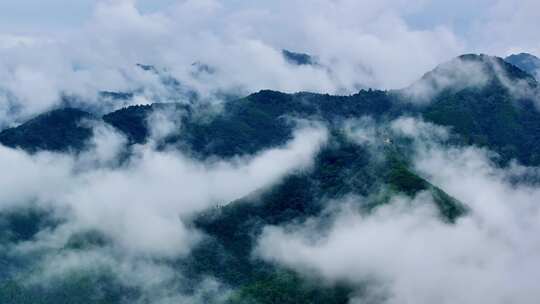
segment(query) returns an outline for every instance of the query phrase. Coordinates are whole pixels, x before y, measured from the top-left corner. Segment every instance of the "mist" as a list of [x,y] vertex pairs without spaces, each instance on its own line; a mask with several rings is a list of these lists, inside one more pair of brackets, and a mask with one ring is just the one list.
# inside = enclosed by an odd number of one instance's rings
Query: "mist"
[[[32,154],[0,145],[0,162],[5,170],[0,175],[0,184],[4,190],[0,195],[0,213],[7,215],[28,210],[43,210],[52,225],[43,227],[33,238],[21,242],[2,244],[6,254],[22,257],[33,257],[34,270],[24,278],[27,285],[48,287],[78,274],[101,273],[128,287],[138,288],[142,294],[138,299],[143,303],[147,300],[157,303],[168,303],[175,301],[197,302],[209,297],[217,301],[227,297],[229,289],[210,277],[196,289],[199,295],[182,291],[188,280],[169,263],[175,260],[186,257],[197,244],[207,236],[191,225],[191,220],[202,212],[225,205],[258,190],[268,188],[289,174],[299,170],[309,170],[314,156],[327,139],[327,130],[322,124],[314,122],[299,122],[291,140],[282,146],[267,149],[253,155],[241,155],[225,160],[214,157],[206,160],[196,160],[178,150],[157,149],[156,142],[170,130],[181,130],[177,122],[156,112],[149,117],[154,135],[145,145],[127,146],[126,138],[111,127],[102,123],[92,124],[94,134],[89,143],[90,148],[79,154],[43,152]],[[71,244],[80,237],[98,240],[97,246],[92,245],[84,250],[70,249]],[[129,158],[124,159],[126,149],[130,149]]]

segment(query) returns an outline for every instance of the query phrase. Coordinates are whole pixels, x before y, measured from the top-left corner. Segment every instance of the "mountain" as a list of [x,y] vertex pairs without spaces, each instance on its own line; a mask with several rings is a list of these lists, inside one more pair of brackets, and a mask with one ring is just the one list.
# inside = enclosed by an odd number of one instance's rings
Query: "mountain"
[[[428,102],[421,101],[426,95],[415,96],[420,104],[426,104],[420,108],[421,115],[427,120],[440,125],[452,127],[453,131],[461,135],[464,143],[485,146],[499,153],[503,162],[515,158],[525,164],[532,165],[540,165],[540,138],[539,134],[540,126],[540,115],[537,110],[539,91],[538,84],[534,78],[527,73],[497,57],[492,57],[485,55],[463,55],[447,63],[441,65],[425,75],[416,83],[405,90],[405,96],[411,96],[410,90],[421,91],[427,89]],[[515,87],[519,87],[519,91],[515,91]]]
[[317,62],[315,58],[308,54],[294,52],[287,50],[283,49],[285,50],[282,50],[282,54],[285,60],[291,64],[300,66],[303,65],[317,65]]
[[536,77],[540,71],[540,58],[528,53],[520,53],[518,54],[513,54],[505,58],[504,60],[509,63],[512,64],[526,72]]
[[[413,197],[422,191],[428,196],[442,222],[450,226],[469,212],[467,203],[458,200],[414,169],[411,153],[413,142],[390,133],[389,126],[394,119],[412,116],[450,129],[453,135],[448,145],[486,147],[500,155],[498,161],[502,166],[514,158],[527,165],[540,165],[540,114],[535,106],[538,87],[536,80],[527,73],[500,58],[483,55],[467,54],[439,66],[405,89],[392,91],[364,90],[349,96],[336,96],[303,92],[293,94],[264,90],[226,103],[216,112],[212,105],[163,103],[127,107],[101,116],[70,108],[60,109],[45,113],[17,127],[0,132],[0,143],[32,152],[45,150],[58,151],[82,151],[93,133],[87,121],[99,121],[109,124],[127,137],[130,145],[146,143],[152,135],[151,114],[164,112],[182,127],[161,140],[159,148],[176,149],[198,159],[232,159],[257,153],[269,148],[282,146],[294,135],[295,119],[314,120],[328,128],[329,140],[316,155],[311,169],[293,171],[278,183],[197,215],[190,223],[208,236],[187,256],[174,259],[168,263],[189,279],[188,287],[213,276],[234,290],[226,303],[347,303],[355,291],[345,282],[332,285],[320,284],[290,270],[256,259],[250,254],[264,226],[299,223],[310,217],[323,215],[329,204],[350,195],[367,198],[358,208],[367,215],[383,205],[390,204],[393,196]],[[46,290],[26,286],[17,280],[30,267],[16,257],[0,254],[0,303],[119,303],[136,302],[142,291],[118,281],[108,271],[79,274]],[[18,242],[34,238],[40,229],[51,229],[58,221],[44,210],[0,214],[1,241]],[[360,121],[368,117],[371,125],[382,130],[372,146],[358,143],[351,139],[344,127],[350,121]],[[66,247],[79,249],[104,247],[110,240],[98,233],[90,233],[71,237]],[[293,54],[301,65],[312,59]]]
[[[194,152],[207,156],[231,157],[235,155],[250,154],[282,143],[291,137],[292,126],[284,116],[310,117],[333,123],[350,118],[356,118],[368,115],[381,119],[395,118],[405,114],[422,117],[428,121],[445,126],[449,126],[460,135],[464,144],[475,144],[488,147],[499,153],[505,161],[515,158],[526,164],[534,165],[540,163],[540,149],[539,143],[540,117],[535,108],[534,94],[521,95],[512,91],[509,83],[523,83],[529,92],[538,92],[538,83],[530,75],[496,57],[469,54],[461,56],[436,68],[409,87],[402,90],[390,91],[365,90],[351,96],[337,96],[309,93],[288,94],[266,90],[238,99],[227,102],[223,111],[208,121],[201,121],[193,117],[193,110],[189,105],[173,104],[159,104],[129,107],[104,115],[102,119],[124,133],[132,143],[144,143],[150,134],[146,119],[149,114],[157,110],[174,112],[183,123],[185,130],[166,139],[167,144],[188,147]],[[43,115],[16,128],[8,129],[0,133],[0,141],[8,146],[18,146],[30,150],[65,150],[79,147],[89,137],[90,131],[76,121],[89,113],[66,108]],[[481,78],[464,82],[473,75]]]
[[80,150],[84,148],[86,142],[92,135],[92,130],[89,122],[96,119],[93,115],[87,112],[72,108],[56,109],[49,112],[38,116],[16,127],[7,129],[0,132],[0,143],[6,146],[23,149],[32,152],[43,150],[57,151]]
[[522,81],[533,88],[537,86],[536,80],[529,74],[515,66],[506,62],[502,58],[490,56],[482,54],[466,54],[453,59],[438,66],[433,70],[425,74],[422,78],[403,90],[408,97],[421,101],[421,100],[430,101],[438,95],[446,93],[455,93],[466,90],[479,89],[496,86],[501,87],[506,85],[506,89],[510,89],[510,82]]

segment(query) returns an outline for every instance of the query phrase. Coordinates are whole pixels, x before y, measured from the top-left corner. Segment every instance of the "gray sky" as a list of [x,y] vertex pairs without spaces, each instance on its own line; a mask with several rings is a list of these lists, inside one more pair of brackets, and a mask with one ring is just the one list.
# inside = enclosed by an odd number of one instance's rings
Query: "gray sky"
[[[0,29],[18,32],[32,31],[62,30],[67,28],[80,26],[90,18],[95,0],[11,0],[2,0],[0,4]],[[460,33],[465,34],[473,22],[488,11],[489,7],[493,5],[494,0],[477,0],[472,2],[465,0],[456,0],[454,1],[424,1],[412,12],[404,15],[405,19],[414,27],[427,29],[442,25],[450,26]],[[166,10],[176,3],[185,2],[180,0],[137,0],[137,7],[144,13],[161,11]],[[266,7],[271,6],[272,1],[265,0],[256,2],[241,0],[221,1],[231,7]]]
[[[18,32],[34,32],[63,30],[74,27],[79,27],[91,17],[95,0],[2,0],[0,3],[0,27],[3,31]],[[142,0],[138,2],[138,7],[144,12],[153,12],[165,9],[172,4],[178,1],[172,0]]]
[[[181,0],[0,0],[0,126],[16,125],[61,104],[63,95],[82,97],[80,102],[107,112],[127,104],[104,104],[97,91],[136,92],[129,104],[145,104],[156,100],[182,102],[182,96],[175,90],[173,100],[159,77],[136,67],[136,63],[152,64],[205,98],[231,91],[247,94],[266,88],[288,92],[307,91],[347,95],[364,88],[405,88],[439,64],[466,52],[483,52],[495,55],[524,51],[540,54],[540,0]],[[446,131],[409,117],[392,122],[390,132],[404,131],[402,135],[415,144],[411,162],[419,173],[471,208],[470,214],[452,226],[441,223],[432,206],[431,195],[420,195],[412,201],[399,196],[368,218],[346,208],[338,210],[332,201],[332,223],[321,239],[312,237],[319,219],[289,227],[266,227],[257,253],[264,258],[324,279],[330,283],[347,282],[365,292],[363,270],[371,269],[388,293],[397,296],[387,303],[509,303],[537,303],[540,296],[537,282],[540,272],[540,209],[538,205],[540,186],[516,185],[513,181],[536,175],[538,168],[526,168],[516,164],[504,169],[493,166],[490,152],[472,147],[454,147],[438,142]],[[21,244],[26,252],[47,257],[39,282],[50,282],[53,274],[90,265],[108,267],[130,281],[128,286],[145,286],[155,295],[156,285],[165,287],[170,298],[170,284],[179,271],[164,269],[154,262],[188,253],[200,235],[182,220],[219,203],[232,201],[260,189],[266,189],[291,172],[308,168],[320,147],[327,141],[328,131],[318,124],[302,122],[287,145],[230,161],[214,159],[208,163],[168,150],[155,151],[155,141],[182,129],[174,118],[158,112],[149,117],[152,139],[145,145],[134,147],[132,159],[119,167],[113,165],[125,152],[126,138],[107,126],[96,123],[90,149],[81,155],[39,153],[35,155],[0,147],[0,210],[29,203],[69,213],[69,220],[62,228],[43,231],[35,242]],[[63,248],[71,234],[86,230],[102,232],[114,242],[114,250],[104,249],[96,259],[77,249],[73,256],[44,254],[43,248]],[[281,54],[282,47],[317,55],[320,66],[297,66],[289,64]],[[363,138],[381,128],[369,121],[348,121],[361,127],[353,138]],[[482,81],[472,66],[457,65],[459,73]],[[197,71],[194,61],[210,65],[214,73]]]
[[[529,22],[521,16],[523,11],[536,12],[540,7],[534,1],[526,0],[518,2],[506,0],[477,0],[473,1],[463,0],[446,1],[428,0],[415,0],[408,3],[400,0],[381,1],[381,8],[395,11],[411,29],[422,30],[431,30],[438,27],[443,27],[448,29],[467,45],[470,50],[482,49],[482,45],[478,45],[482,24],[496,23],[491,26],[508,22],[507,27],[510,28],[517,23]],[[126,0],[4,0],[0,2],[0,34],[54,33],[72,30],[82,26],[91,19],[96,3],[103,2],[118,3]],[[238,0],[229,0],[225,1],[217,0],[230,11],[257,10],[265,9],[279,15],[283,9],[290,9],[294,10],[294,6],[289,7],[267,0],[258,1]],[[134,0],[139,11],[143,14],[160,12],[165,13],[175,6],[190,1],[182,0]],[[516,40],[523,35],[524,30],[531,31],[535,28],[531,23],[532,28],[526,29],[522,27],[516,35]],[[350,1],[314,0],[313,3],[325,2],[330,3],[342,3]],[[372,6],[371,1],[365,1],[365,6]],[[500,8],[505,16],[500,17]],[[209,2],[206,0],[201,0],[200,2]],[[523,46],[513,46],[518,48]]]

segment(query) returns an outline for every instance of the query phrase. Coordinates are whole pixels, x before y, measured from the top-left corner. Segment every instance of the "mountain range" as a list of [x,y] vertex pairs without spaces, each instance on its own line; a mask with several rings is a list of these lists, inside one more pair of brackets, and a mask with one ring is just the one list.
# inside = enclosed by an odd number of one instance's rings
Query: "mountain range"
[[515,54],[509,56],[505,58],[505,61],[514,65],[526,72],[534,76],[538,75],[538,71],[540,70],[540,59],[533,55],[526,53],[521,53]]
[[[330,285],[322,284],[291,269],[252,257],[264,227],[299,223],[324,214],[328,203],[352,195],[368,198],[358,209],[368,215],[380,206],[392,203],[391,197],[398,195],[413,198],[421,192],[430,196],[441,222],[451,225],[469,213],[468,202],[462,201],[416,169],[413,164],[415,141],[392,130],[392,124],[403,119],[411,119],[449,130],[450,137],[429,139],[451,147],[475,147],[492,151],[493,162],[503,168],[516,161],[527,166],[540,166],[540,89],[535,76],[540,66],[540,60],[529,54],[512,55],[504,59],[486,55],[466,54],[440,65],[406,88],[395,90],[362,90],[346,97],[305,92],[291,93],[263,90],[241,98],[230,98],[216,110],[216,105],[197,101],[197,96],[192,93],[190,103],[159,103],[126,107],[103,115],[83,109],[63,107],[39,115],[20,125],[0,131],[0,144],[35,155],[45,152],[78,155],[91,148],[95,125],[104,126],[126,138],[119,166],[128,161],[139,146],[152,143],[158,151],[178,151],[198,160],[210,162],[217,159],[234,160],[284,146],[294,137],[299,125],[311,123],[324,126],[328,133],[327,141],[316,154],[311,169],[292,171],[276,184],[197,214],[188,222],[208,237],[196,245],[189,255],[165,261],[188,279],[177,287],[188,293],[207,277],[215,278],[232,290],[225,303],[347,303],[353,294],[358,298],[358,291],[345,281]],[[32,272],[32,264],[38,257],[4,253],[0,254],[0,303],[132,303],[144,300],[144,291],[120,282],[108,271],[85,272],[47,288],[22,283],[21,278]],[[54,229],[60,220],[40,208],[0,213],[0,240],[5,244],[19,244],[37,239],[41,230]],[[111,245],[112,240],[100,232],[89,231],[72,237],[60,250],[45,255]],[[162,112],[175,126],[163,136],[155,136],[151,116]],[[312,55],[283,51],[285,59],[293,65],[318,65]],[[372,130],[369,140],[356,139],[350,134],[359,126]],[[131,92],[106,92],[107,99],[131,98]],[[198,65],[201,73],[212,72],[210,67]],[[168,79],[176,88],[182,85]]]

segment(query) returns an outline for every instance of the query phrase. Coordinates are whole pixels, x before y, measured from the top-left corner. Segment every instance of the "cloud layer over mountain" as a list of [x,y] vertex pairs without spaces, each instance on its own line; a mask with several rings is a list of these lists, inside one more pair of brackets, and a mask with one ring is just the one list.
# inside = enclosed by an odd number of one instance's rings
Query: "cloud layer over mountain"
[[[163,68],[186,85],[206,95],[219,91],[248,93],[263,89],[341,93],[355,92],[360,88],[400,88],[410,84],[428,69],[461,53],[478,51],[503,55],[516,50],[538,51],[531,33],[535,19],[529,14],[538,4],[534,1],[520,4],[518,10],[508,10],[511,1],[485,1],[479,4],[459,3],[451,7],[458,12],[474,10],[482,17],[469,20],[473,32],[468,36],[455,26],[456,20],[439,23],[424,20],[418,16],[442,14],[431,1],[314,1],[307,3],[300,1],[276,1],[253,4],[241,1],[229,3],[213,0],[174,2],[160,10],[141,10],[146,3],[130,0],[96,1],[88,18],[81,21],[79,26],[37,34],[16,32],[0,29],[0,71],[2,120],[8,123],[36,114],[60,103],[61,95],[80,95],[88,103],[95,102],[98,91],[130,91],[144,88],[138,99],[129,103],[143,103],[163,90],[161,82],[134,67],[137,62]],[[283,48],[310,53],[317,56],[323,67],[289,65],[281,54]],[[212,74],[206,70],[194,77],[194,62],[212,67]],[[498,36],[497,43],[492,43],[492,36]],[[478,46],[477,41],[487,42]]]

